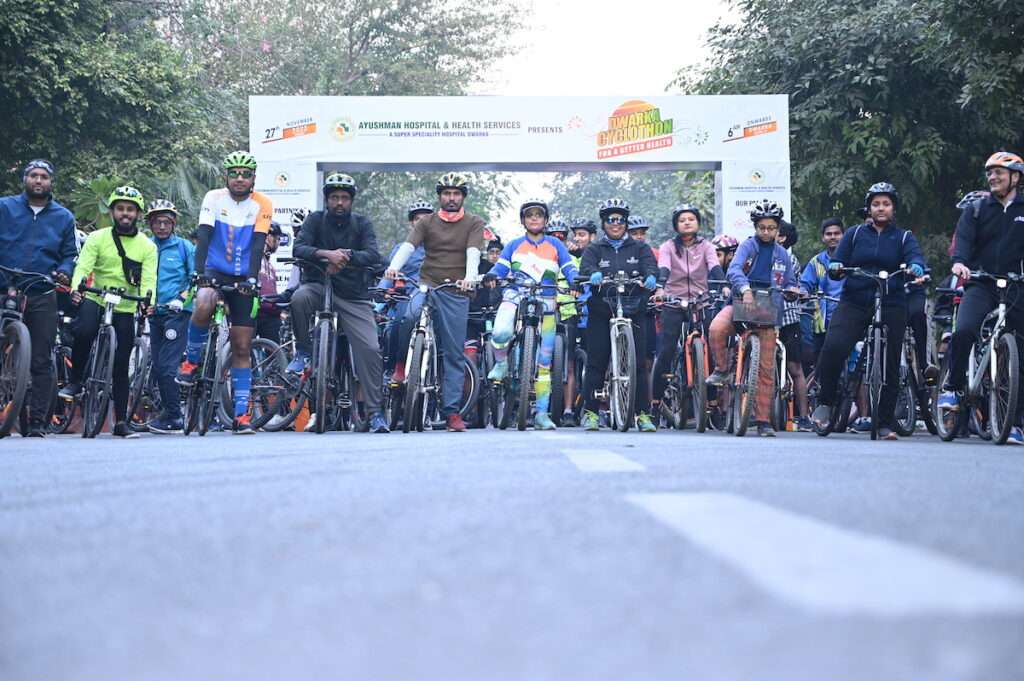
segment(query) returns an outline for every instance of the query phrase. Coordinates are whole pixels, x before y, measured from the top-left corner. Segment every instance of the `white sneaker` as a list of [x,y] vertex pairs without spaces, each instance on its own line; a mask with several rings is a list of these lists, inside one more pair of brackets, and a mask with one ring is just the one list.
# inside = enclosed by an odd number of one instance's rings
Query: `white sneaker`
[[316,425],[316,419],[317,417],[315,413],[311,415],[309,420],[303,430],[305,432],[314,432]]
[[279,427],[286,419],[286,417],[280,414],[276,414],[267,422],[266,427],[271,429],[275,429]]

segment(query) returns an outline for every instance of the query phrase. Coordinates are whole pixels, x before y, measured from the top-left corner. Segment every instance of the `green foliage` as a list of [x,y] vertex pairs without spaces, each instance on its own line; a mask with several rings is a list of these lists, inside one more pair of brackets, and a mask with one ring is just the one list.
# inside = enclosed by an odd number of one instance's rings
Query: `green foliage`
[[869,184],[885,179],[897,185],[904,200],[897,219],[917,232],[933,265],[948,262],[944,251],[957,217],[954,205],[964,192],[983,186],[983,161],[996,148],[1021,149],[1024,144],[1024,111],[1019,104],[1024,88],[1024,54],[1019,43],[1024,21],[1011,3],[968,0],[926,0],[913,3],[869,0],[834,3],[827,0],[797,0],[781,3],[764,0],[739,0],[733,4],[741,19],[734,25],[722,23],[711,29],[709,42],[713,55],[708,69],[695,75],[681,73],[674,86],[694,94],[782,93],[790,95],[792,168],[795,222],[801,229],[800,251],[818,241],[818,223],[833,213],[852,223]]

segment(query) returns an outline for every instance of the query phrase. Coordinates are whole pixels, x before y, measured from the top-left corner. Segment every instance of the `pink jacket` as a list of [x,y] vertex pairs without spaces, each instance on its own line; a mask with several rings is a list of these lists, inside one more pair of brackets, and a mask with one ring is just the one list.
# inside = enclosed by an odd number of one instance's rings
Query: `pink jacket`
[[674,237],[660,246],[658,253],[658,265],[663,277],[662,285],[666,293],[671,296],[691,299],[708,290],[708,275],[712,268],[719,266],[715,246],[708,240],[699,237],[689,247],[683,248]]

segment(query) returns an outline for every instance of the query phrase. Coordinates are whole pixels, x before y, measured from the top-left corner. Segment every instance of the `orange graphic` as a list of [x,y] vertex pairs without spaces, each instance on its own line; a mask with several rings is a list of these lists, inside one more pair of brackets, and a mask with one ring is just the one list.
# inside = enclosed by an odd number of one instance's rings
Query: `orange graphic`
[[652,104],[639,100],[629,100],[618,107],[608,119],[608,128],[597,135],[597,159],[604,159],[669,147],[673,145],[673,119],[662,119],[660,109]]

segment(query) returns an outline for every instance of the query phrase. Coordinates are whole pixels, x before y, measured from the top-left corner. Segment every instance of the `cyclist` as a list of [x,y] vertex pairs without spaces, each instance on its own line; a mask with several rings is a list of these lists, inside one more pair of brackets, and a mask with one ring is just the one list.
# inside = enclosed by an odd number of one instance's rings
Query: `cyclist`
[[[831,217],[824,220],[821,225],[821,239],[825,249],[813,257],[804,268],[800,278],[801,291],[808,294],[821,294],[836,298],[840,297],[844,281],[834,279],[828,276],[828,268],[834,253],[844,233],[843,221],[837,217]],[[819,353],[824,342],[827,326],[839,303],[831,301],[817,302],[813,317],[804,315],[801,320],[803,340],[803,359],[805,371],[810,372],[815,367]]]
[[185,303],[191,280],[195,270],[195,248],[189,241],[174,234],[179,213],[172,202],[162,199],[152,201],[145,216],[158,252],[156,300],[158,306],[150,320],[150,335],[152,370],[161,398],[161,413],[149,423],[149,432],[164,434],[182,433],[183,427],[179,388],[175,381],[175,374],[185,348],[191,306]]
[[727,271],[734,257],[739,244],[738,240],[730,235],[724,234],[719,234],[712,238],[712,243],[715,247],[720,266],[723,271]]
[[640,294],[627,296],[623,301],[623,312],[631,318],[635,343],[636,387],[637,428],[642,432],[653,432],[657,430],[649,414],[648,394],[648,376],[640,369],[647,345],[645,317],[648,294],[656,289],[658,268],[650,247],[629,237],[627,227],[630,210],[629,204],[621,199],[607,199],[598,206],[604,236],[588,245],[581,258],[580,275],[593,286],[591,298],[587,301],[588,319],[585,335],[587,352],[587,370],[584,392],[585,409],[581,424],[587,431],[599,430],[597,393],[603,384],[611,353],[610,322],[612,311],[599,288],[605,277],[612,278],[621,270],[628,276],[642,278],[645,291]]
[[[307,218],[293,249],[296,257],[308,260],[326,261],[341,330],[346,336],[353,355],[354,369],[361,384],[368,419],[368,428],[375,433],[388,433],[389,429],[382,412],[382,358],[369,289],[373,271],[381,263],[375,231],[369,218],[351,210],[358,188],[352,176],[341,173],[332,173],[326,178],[323,188],[326,210],[313,212]],[[299,374],[310,359],[312,339],[310,335],[311,321],[322,303],[324,278],[319,270],[307,268],[303,274],[304,283],[292,297],[291,310],[295,333],[296,355],[287,369]]]
[[[575,426],[571,407],[575,403],[576,387],[576,364],[575,355],[578,315],[575,295],[558,292],[556,299],[559,320],[565,327],[566,360],[564,369],[565,373],[565,389],[564,410],[559,424],[566,426]],[[547,234],[557,239],[569,250],[574,266],[578,269],[580,264],[579,258],[572,254],[568,239],[569,227],[564,219],[557,217],[550,220],[546,230]],[[569,285],[563,273],[559,272],[558,286],[565,288]]]
[[[409,301],[401,301],[394,306],[387,334],[389,350],[386,354],[391,365],[385,368],[392,376],[392,383],[401,384],[405,379],[406,350],[409,344],[409,327],[401,323],[408,311]],[[424,256],[424,249],[422,244],[415,249],[402,268],[400,274],[410,285],[418,284]],[[426,201],[418,200],[409,205],[407,213],[408,227],[410,231],[420,220],[434,212],[434,206]],[[384,277],[379,284],[379,288],[390,288],[393,282]],[[394,258],[401,244],[396,244],[389,253],[388,263]]]
[[[291,297],[301,283],[301,269],[297,264],[290,267],[288,284],[285,291],[281,295],[280,302],[290,302]],[[310,211],[308,209],[300,208],[291,212],[291,241],[293,249],[296,240],[301,232],[302,225]]]
[[[273,256],[278,250],[283,231],[279,223],[272,221],[265,239],[264,254],[261,263],[259,277],[260,305],[256,320],[255,335],[260,338],[268,339],[276,343],[281,343],[282,319],[277,287],[277,275],[273,260]],[[287,295],[286,299],[290,301],[291,297]]]
[[573,241],[573,245],[569,250],[574,257],[581,258],[584,250],[596,238],[597,227],[595,222],[589,218],[578,218],[572,221]]
[[495,319],[491,340],[496,362],[487,377],[490,381],[501,381],[506,377],[508,344],[514,334],[518,305],[524,294],[517,284],[546,284],[540,294],[544,305],[544,314],[540,330],[540,346],[538,354],[538,375],[535,381],[536,398],[534,423],[537,430],[552,430],[556,428],[549,414],[551,379],[550,372],[554,349],[556,328],[555,288],[560,273],[571,286],[579,272],[568,251],[558,239],[544,233],[550,215],[546,202],[540,199],[529,199],[520,206],[520,218],[525,231],[524,235],[509,242],[504,248],[498,261],[487,275],[502,279],[512,274],[516,281],[505,288]]
[[[647,345],[644,352],[645,358],[640,370],[649,376],[657,352],[657,345],[659,338],[660,321],[655,310],[648,310],[645,315],[646,339]],[[651,224],[642,216],[633,214],[629,217],[627,223],[627,232],[630,238],[638,242],[647,243],[647,233]],[[650,247],[652,255],[657,263],[659,255],[658,249]],[[653,400],[653,393],[649,392],[648,401]],[[652,386],[648,382],[648,390],[650,391]],[[658,412],[654,411],[656,417]]]
[[[899,195],[892,183],[880,182],[870,186],[865,198],[866,222],[846,231],[827,266],[831,277],[842,277],[844,267],[860,267],[871,272],[895,272],[905,263],[915,279],[924,275],[925,264],[919,244],[912,233],[897,226],[894,217],[899,204]],[[873,315],[876,284],[870,279],[855,277],[848,280],[844,285],[839,303],[830,321],[818,363],[819,399],[811,419],[818,428],[826,428],[836,399],[839,375],[856,343],[863,337]],[[891,277],[889,281],[888,292],[883,302],[882,319],[886,329],[885,370],[886,381],[882,391],[879,413],[870,416],[879,419],[879,436],[892,441],[898,438],[891,428],[896,405],[903,337],[906,326],[906,307],[903,277]]]
[[[956,228],[952,273],[963,280],[968,279],[971,269],[979,269],[991,274],[1024,273],[1024,199],[1019,192],[1024,170],[1024,161],[1016,154],[1003,151],[991,155],[984,165],[991,194],[963,210]],[[938,404],[943,411],[958,411],[965,382],[970,349],[977,340],[985,316],[999,305],[995,283],[967,281],[957,314],[956,325],[949,347],[950,364],[949,377],[939,397]],[[1012,329],[1024,331],[1024,301],[1021,296],[1011,293],[1008,299],[1007,322]],[[1007,442],[1024,445],[1024,436],[1017,422]],[[1010,283],[1015,292],[1021,290],[1020,284]],[[1018,418],[1023,405],[1018,401]]]
[[[65,284],[69,283],[77,253],[75,221],[73,215],[52,197],[55,169],[49,161],[37,159],[27,163],[22,173],[23,190],[21,194],[0,198],[0,265],[15,269],[52,275],[57,282]],[[30,370],[32,390],[28,400],[29,419],[27,437],[44,437],[54,379],[51,357],[57,332],[58,304],[56,293],[33,287],[25,291],[27,300],[22,319],[29,331],[31,346]],[[5,276],[0,272],[0,284],[6,285]]]
[[[132,295],[141,296],[157,290],[158,247],[138,230],[137,222],[145,208],[143,195],[132,186],[119,186],[110,194],[107,204],[114,222],[114,227],[101,229],[90,233],[79,256],[71,281],[73,303],[80,306],[73,327],[74,337],[70,383],[60,391],[60,396],[70,402],[82,392],[82,382],[93,342],[103,321],[104,308],[101,297],[90,293],[83,297],[76,287],[91,276],[94,288],[119,288]],[[138,304],[124,299],[115,309],[112,322],[117,337],[112,376],[115,423],[112,433],[116,437],[131,438],[137,437],[126,422],[129,393],[129,364],[135,338],[134,313]]]
[[[662,244],[658,252],[659,286],[655,293],[655,299],[660,300],[666,295],[691,301],[709,290],[708,279],[725,280],[725,274],[719,263],[714,244],[698,235],[703,221],[700,211],[694,204],[684,203],[673,208],[671,221],[677,236]],[[661,345],[653,370],[653,397],[652,410],[657,410],[663,398],[667,382],[665,377],[672,369],[672,363],[677,355],[678,345],[687,312],[679,309],[669,308],[661,311],[662,331]]]
[[235,290],[223,294],[229,313],[232,362],[230,376],[234,402],[232,431],[237,434],[253,434],[248,411],[251,386],[251,343],[255,325],[253,305],[257,291],[258,277],[273,213],[271,200],[261,193],[254,191],[257,163],[253,155],[243,150],[229,153],[222,163],[226,178],[226,188],[212,190],[205,195],[200,212],[196,261],[199,289],[194,298],[194,307],[189,326],[185,360],[179,369],[177,380],[180,384],[190,385],[209,332],[209,325],[221,292],[210,284],[235,284]]
[[[464,203],[469,191],[468,180],[459,173],[447,173],[437,180],[435,189],[440,203],[439,209],[416,223],[392,259],[385,274],[386,279],[394,279],[418,245],[424,245],[425,256],[421,272],[421,281],[430,286],[439,286],[447,281],[456,282],[458,291],[443,290],[434,292],[435,330],[443,361],[442,411],[448,432],[463,432],[467,429],[458,411],[464,385],[463,353],[466,334],[469,304],[468,295],[479,280],[478,267],[481,246],[484,241],[484,220],[465,210]],[[411,328],[419,317],[424,295],[417,291],[411,301],[404,323],[406,336],[411,335]]]
[[[807,386],[801,360],[801,304],[797,301],[785,301],[782,326],[779,330],[779,339],[785,347],[787,360],[786,369],[792,381],[796,427],[800,432],[811,432],[813,428],[809,418],[808,409]],[[798,232],[794,225],[782,219],[777,241],[790,255],[795,276],[800,273],[799,261],[792,250],[798,240]]]
[[486,261],[492,266],[497,262],[504,247],[501,241],[495,239],[487,243]]
[[[754,302],[753,290],[774,287],[795,291],[796,280],[791,257],[776,240],[783,216],[783,209],[774,202],[765,200],[755,205],[750,215],[756,235],[747,239],[737,250],[727,272],[733,297],[737,292],[747,304]],[[728,337],[738,332],[733,320],[733,305],[730,301],[716,316],[709,328],[709,338],[716,370],[705,380],[708,385],[720,387],[725,385],[729,378],[727,365],[729,354],[727,349]],[[769,421],[769,416],[774,386],[774,352],[761,351],[760,358],[757,398],[754,407],[754,423],[760,437],[774,437],[775,433]],[[775,347],[776,332],[774,327],[759,327],[755,329],[760,341],[760,347],[766,349]],[[772,297],[779,304],[779,295],[773,292]]]

